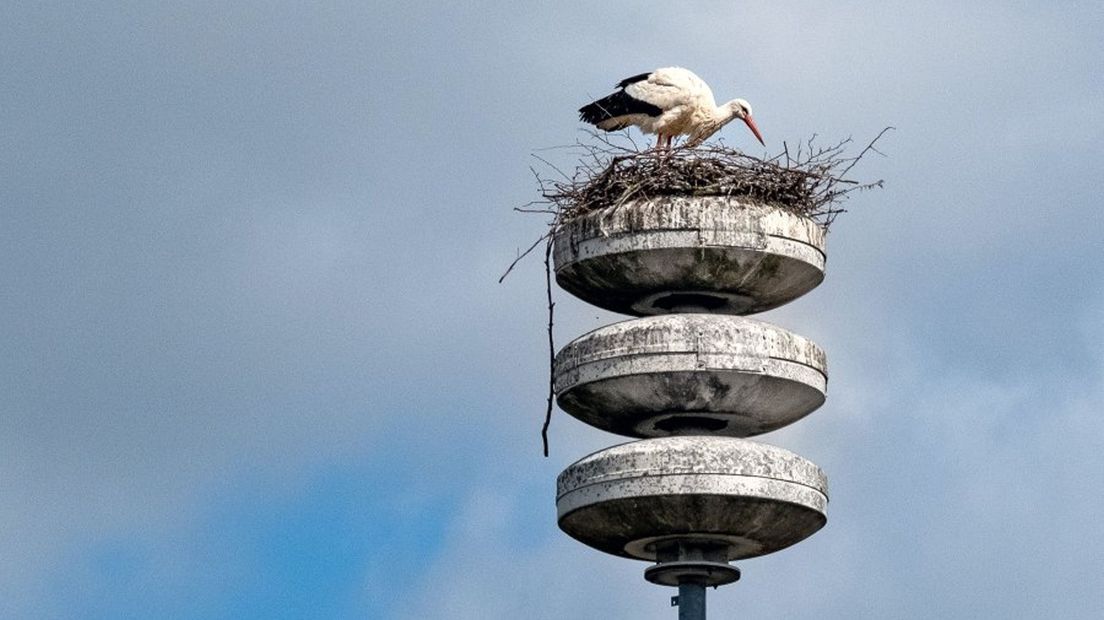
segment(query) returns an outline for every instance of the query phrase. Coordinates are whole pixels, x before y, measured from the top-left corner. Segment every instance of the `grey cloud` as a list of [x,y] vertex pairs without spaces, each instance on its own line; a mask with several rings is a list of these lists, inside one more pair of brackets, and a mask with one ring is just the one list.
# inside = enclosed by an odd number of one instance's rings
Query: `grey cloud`
[[[1099,182],[1100,14],[1092,4],[1033,9],[850,5],[739,10],[712,4],[693,5],[680,21],[622,4],[520,11],[487,5],[476,11],[408,5],[114,7],[92,3],[66,9],[15,7],[0,29],[0,166],[0,347],[0,474],[4,597],[12,614],[36,606],[42,583],[89,544],[135,532],[154,540],[182,535],[225,483],[256,467],[294,489],[311,464],[367,456],[384,441],[406,441],[438,488],[464,488],[478,505],[503,469],[514,473],[490,499],[506,516],[464,512],[432,573],[453,604],[485,618],[470,593],[511,595],[501,566],[484,577],[454,575],[442,567],[473,552],[486,564],[498,553],[518,553],[530,579],[581,589],[577,601],[549,602],[548,610],[603,609],[669,616],[664,594],[639,580],[639,567],[595,556],[555,532],[549,498],[529,493],[576,456],[618,441],[557,415],[551,462],[536,456],[544,377],[542,273],[532,258],[501,286],[494,282],[515,251],[540,233],[542,221],[509,211],[533,197],[529,152],[581,138],[572,110],[619,78],[661,64],[684,64],[710,79],[718,96],[747,96],[772,147],[811,135],[865,138],[890,123],[900,127],[856,174],[887,180],[887,189],[856,197],[830,237],[829,279],[819,291],[764,318],[817,339],[828,351],[833,372],[828,405],[793,429],[764,439],[806,453],[833,475],[831,526],[804,546],[748,564],[745,581],[713,599],[751,614],[919,617],[938,597],[942,616],[965,617],[1023,609],[1087,618],[1093,595],[1076,588],[1102,550],[1070,529],[1050,540],[1028,539],[1053,522],[1083,523],[1101,507],[1069,481],[1099,468],[1100,343],[1101,289]],[[463,529],[496,517],[515,527],[517,505],[549,505],[531,549],[512,539],[472,551]],[[559,342],[614,319],[561,295]],[[495,602],[500,618],[530,606],[546,589],[521,582],[517,599]],[[1027,558],[1050,570],[1017,574],[1014,589],[1001,591],[998,579]],[[469,462],[472,481],[445,465]],[[570,168],[570,155],[551,152],[552,161]],[[444,614],[430,603],[410,613]]]

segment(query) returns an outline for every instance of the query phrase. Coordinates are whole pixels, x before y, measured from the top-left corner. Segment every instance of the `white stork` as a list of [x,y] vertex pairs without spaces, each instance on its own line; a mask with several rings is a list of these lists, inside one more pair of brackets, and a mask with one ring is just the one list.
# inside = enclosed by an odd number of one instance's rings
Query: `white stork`
[[761,144],[766,145],[753,119],[751,107],[746,100],[736,99],[717,107],[711,88],[692,71],[678,67],[668,67],[626,78],[617,84],[619,91],[582,107],[579,111],[581,120],[606,131],[616,131],[634,124],[645,133],[657,134],[656,148],[669,147],[673,136],[688,135],[687,145],[695,147],[735,118],[743,120]]

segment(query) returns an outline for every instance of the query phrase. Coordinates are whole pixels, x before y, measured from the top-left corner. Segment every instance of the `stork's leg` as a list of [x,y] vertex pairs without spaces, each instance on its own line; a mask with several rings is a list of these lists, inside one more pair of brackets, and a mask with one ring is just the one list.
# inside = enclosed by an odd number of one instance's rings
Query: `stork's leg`
[[668,134],[670,135],[665,136],[665,149],[670,150],[673,137],[673,135]]
[[654,150],[658,151],[662,149],[664,137],[663,133],[659,132],[657,135],[657,141]]

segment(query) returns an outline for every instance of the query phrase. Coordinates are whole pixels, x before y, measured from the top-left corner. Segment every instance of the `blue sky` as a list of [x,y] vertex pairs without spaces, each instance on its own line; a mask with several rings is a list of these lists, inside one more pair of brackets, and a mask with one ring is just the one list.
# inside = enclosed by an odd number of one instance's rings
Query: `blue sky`
[[[0,537],[0,618],[670,618],[669,591],[643,582],[645,564],[601,555],[570,540],[555,527],[554,478],[568,463],[621,440],[560,415],[552,421],[552,457],[541,458],[539,435],[547,377],[542,264],[530,259],[499,285],[500,272],[544,227],[541,218],[511,211],[535,197],[531,152],[585,138],[574,111],[623,77],[668,64],[690,67],[709,81],[718,97],[751,100],[770,152],[808,137],[869,139],[887,124],[898,127],[855,175],[886,180],[886,189],[855,196],[829,236],[828,278],[814,293],[761,317],[816,340],[830,356],[828,404],[799,423],[761,438],[812,459],[830,475],[829,525],[806,542],[774,555],[742,562],[743,580],[709,595],[713,618],[1091,618],[1104,608],[1104,540],[1094,532],[1104,505],[1095,483],[1104,469],[1104,97],[1104,12],[1097,3],[682,3],[564,3],[523,10],[510,3],[50,3],[7,3],[0,25]],[[558,343],[620,318],[560,294]],[[721,133],[727,144],[763,153],[735,124]],[[570,153],[545,151],[558,165],[572,167]]]

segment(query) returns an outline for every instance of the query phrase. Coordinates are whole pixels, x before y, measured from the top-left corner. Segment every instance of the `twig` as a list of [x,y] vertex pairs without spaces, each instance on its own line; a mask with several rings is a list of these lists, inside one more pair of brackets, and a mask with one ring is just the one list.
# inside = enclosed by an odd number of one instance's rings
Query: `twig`
[[885,156],[884,154],[874,148],[875,143],[887,132],[896,128],[892,126],[888,126],[880,131],[879,133],[854,159],[840,174],[841,177],[846,175],[849,171],[868,151],[873,150],[879,154]]
[[524,252],[518,255],[498,280],[500,284],[505,278],[519,262],[536,248],[543,239],[551,238],[552,233],[548,232],[539,238]]
[[554,302],[552,301],[551,268],[550,259],[554,243],[552,237],[548,235],[546,244],[544,262],[545,266],[546,288],[548,307],[548,325],[547,329],[549,352],[549,379],[546,415],[541,431],[543,446],[544,457],[549,457],[548,431],[553,410],[554,388],[554,372],[555,352],[553,334]]
[[550,162],[546,159],[535,154],[531,154],[531,156],[540,161],[554,170],[562,176],[566,180],[570,181],[572,177],[570,177],[556,166]]

